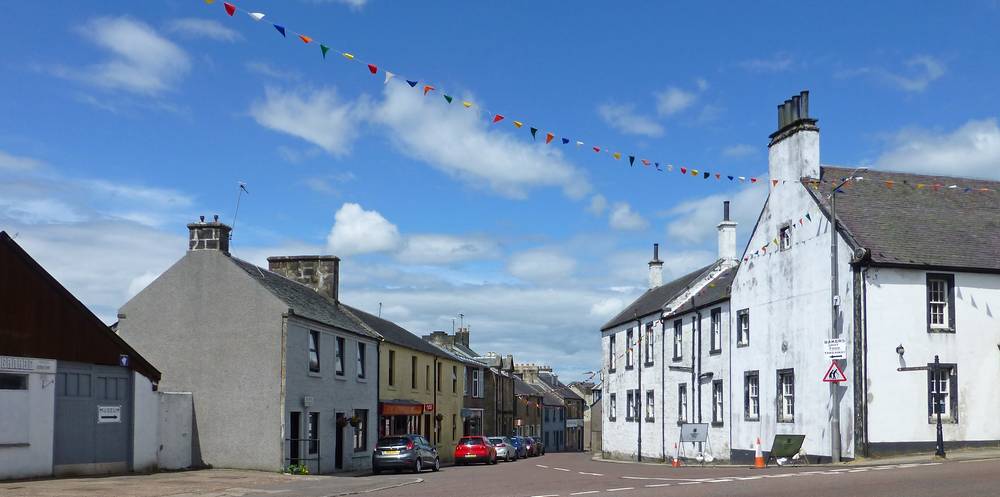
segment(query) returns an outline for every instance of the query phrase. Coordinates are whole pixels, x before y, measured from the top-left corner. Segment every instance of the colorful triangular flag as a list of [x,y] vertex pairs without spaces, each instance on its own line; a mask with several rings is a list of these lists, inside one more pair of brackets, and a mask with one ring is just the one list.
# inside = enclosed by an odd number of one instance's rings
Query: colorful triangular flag
[[550,132],[546,134],[546,138],[545,143],[548,144],[553,140],[554,136],[554,134]]
[[563,144],[567,144],[571,141],[570,140],[566,138],[562,138],[561,140]]
[[595,152],[599,153],[600,151],[600,147],[595,147],[597,146],[593,147],[592,147]]
[[328,51],[329,51],[329,47],[325,46],[327,45],[320,44],[320,46],[323,58],[325,59]]
[[517,128],[521,128],[523,125],[523,123],[519,121],[515,120],[514,122],[513,120],[513,125]]
[[499,114],[495,114],[492,122],[495,123],[502,121],[504,118],[504,116]]
[[276,24],[273,24],[274,28],[284,37],[286,37],[286,32],[284,27]]
[[257,21],[261,21],[265,16],[265,14],[257,12],[251,12],[247,14],[254,20]]
[[772,180],[772,184],[775,188],[777,185],[779,180]]
[[418,83],[418,81],[406,80],[407,84],[408,84],[412,87],[415,87]]
[[629,155],[629,159],[630,167],[634,167],[635,156]]
[[371,74],[376,74],[378,71],[378,69],[376,65],[372,64],[367,64],[367,66]]
[[538,129],[533,127],[530,127],[530,132],[532,136],[533,140],[534,138],[535,140]]
[[449,104],[452,103],[453,98],[451,96],[447,95],[442,95]]
[[811,221],[811,217],[809,213],[806,213],[805,216],[805,218],[809,220],[810,221]]
[[389,71],[384,71],[385,75],[384,84],[387,84],[395,75],[395,74]]
[[472,106],[473,105],[472,103],[467,101],[463,101],[462,103],[464,107],[468,108]]
[[312,40],[312,38],[305,35],[301,35],[300,33],[299,37],[303,42],[307,44],[311,42]]
[[353,54],[345,52],[344,53],[343,51],[342,56],[349,60],[353,60],[355,57]]
[[708,179],[710,177],[710,173],[708,172],[704,172],[703,175],[703,179]]
[[[433,86],[429,85],[425,85],[423,89],[423,94],[425,95],[430,91],[434,90],[435,89]],[[502,115],[501,118],[502,120]]]
[[687,169],[685,167],[681,167],[680,169],[680,173],[682,174],[686,174],[687,173]]
[[620,160],[621,156],[621,153],[619,152],[615,152],[614,154],[613,152],[613,156],[616,160]]
[[233,16],[236,12],[236,8],[233,4],[226,2],[222,5],[224,5],[225,10],[229,16]]

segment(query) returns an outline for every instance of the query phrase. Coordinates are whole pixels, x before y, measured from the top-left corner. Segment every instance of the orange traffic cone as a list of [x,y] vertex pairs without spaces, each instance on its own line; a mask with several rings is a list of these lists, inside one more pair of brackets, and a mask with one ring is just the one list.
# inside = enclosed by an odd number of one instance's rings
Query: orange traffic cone
[[675,452],[671,465],[673,468],[677,468],[681,467],[681,464],[679,459],[678,458],[678,446],[675,442]]
[[762,452],[760,439],[759,436],[756,440],[756,448],[755,455],[754,468],[759,469],[764,469],[766,466],[764,458]]

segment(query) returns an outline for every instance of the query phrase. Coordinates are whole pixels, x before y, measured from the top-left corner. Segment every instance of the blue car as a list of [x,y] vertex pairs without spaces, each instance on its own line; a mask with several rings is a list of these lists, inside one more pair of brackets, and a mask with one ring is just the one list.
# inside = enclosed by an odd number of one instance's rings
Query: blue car
[[517,436],[509,437],[511,444],[515,447],[518,458],[527,458],[527,445],[526,441],[523,437]]

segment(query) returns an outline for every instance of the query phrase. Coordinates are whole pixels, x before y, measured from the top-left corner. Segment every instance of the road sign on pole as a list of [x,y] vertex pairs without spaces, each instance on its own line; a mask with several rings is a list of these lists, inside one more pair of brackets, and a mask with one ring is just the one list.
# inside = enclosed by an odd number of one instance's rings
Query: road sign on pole
[[823,379],[824,382],[833,383],[838,383],[847,381],[845,374],[835,361],[833,361],[830,366]]
[[846,338],[833,338],[831,339],[824,339],[823,343],[824,351],[824,355],[829,359],[847,359],[847,342]]

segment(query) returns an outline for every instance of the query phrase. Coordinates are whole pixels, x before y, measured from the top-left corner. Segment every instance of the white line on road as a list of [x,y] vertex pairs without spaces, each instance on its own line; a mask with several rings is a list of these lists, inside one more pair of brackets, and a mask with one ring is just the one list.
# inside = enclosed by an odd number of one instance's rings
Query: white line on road
[[724,482],[730,482],[733,480],[729,479],[712,479],[708,480],[705,480],[705,482],[713,483]]
[[604,476],[604,474],[595,473],[585,472],[577,472],[582,475],[599,476]]
[[848,473],[852,473],[865,472],[869,471],[869,468],[857,468],[859,469],[855,469],[847,471]]
[[530,496],[533,497],[559,497],[559,494],[544,494],[546,495],[542,495]]
[[646,480],[669,481],[690,481],[701,482],[705,480],[704,478],[677,478],[655,477],[648,477],[626,476],[622,476],[621,479]]
[[548,469],[549,467],[545,465],[537,464],[536,465],[537,467],[544,468]]
[[599,493],[600,492],[596,490],[592,490],[590,491],[584,491],[572,493],[569,494],[570,496],[583,495]]
[[761,475],[760,476],[742,477],[734,477],[735,479],[742,480],[756,480],[764,478],[764,477],[765,476]]
[[605,491],[609,492],[612,492],[630,490],[634,490],[634,487],[622,487],[618,488],[608,489]]
[[701,481],[690,481],[686,482],[682,482],[678,484],[680,485],[686,485],[699,484],[703,482]]
[[570,470],[568,469],[556,467],[554,467],[550,469],[552,469],[560,471],[569,472]]
[[671,485],[673,484],[667,483],[663,483],[661,484],[648,484],[644,486],[648,488],[666,487]]

